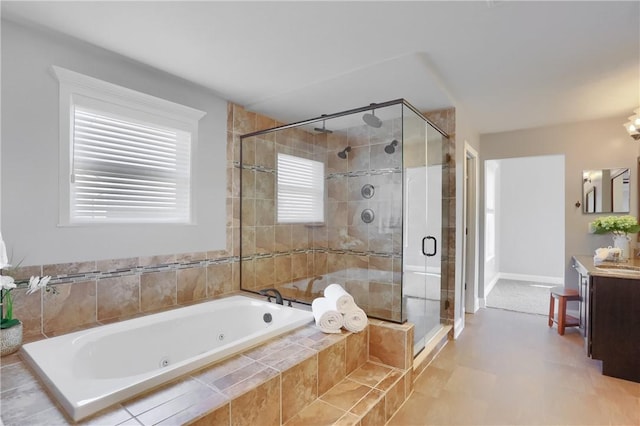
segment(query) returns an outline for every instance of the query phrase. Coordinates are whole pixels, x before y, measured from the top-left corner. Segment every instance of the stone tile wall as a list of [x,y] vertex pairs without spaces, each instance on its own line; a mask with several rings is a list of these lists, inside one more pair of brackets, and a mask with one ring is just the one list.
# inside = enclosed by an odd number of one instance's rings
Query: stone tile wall
[[[424,112],[423,113],[428,119],[450,136],[444,139],[445,143],[442,153],[443,157],[442,196],[442,218],[443,222],[441,268],[442,273],[441,284],[441,319],[443,324],[453,325],[455,320],[455,272],[456,232],[456,167],[455,156],[456,144],[455,121],[455,108]],[[453,327],[449,335],[454,336]]]
[[191,253],[159,258],[133,258],[117,260],[22,267],[12,272],[16,280],[24,280],[33,275],[49,275],[53,277],[50,282],[58,292],[41,292],[30,295],[22,288],[13,290],[14,304],[14,316],[22,321],[25,337],[44,335],[51,336],[101,324],[126,319],[212,298],[239,290],[239,286],[232,279],[234,264],[238,260],[219,252]]

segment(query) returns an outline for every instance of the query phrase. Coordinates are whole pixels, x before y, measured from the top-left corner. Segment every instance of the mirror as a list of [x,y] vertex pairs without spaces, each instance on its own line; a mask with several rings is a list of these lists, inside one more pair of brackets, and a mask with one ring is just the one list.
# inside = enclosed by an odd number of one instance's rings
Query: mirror
[[583,170],[583,213],[630,213],[630,170],[627,168],[615,168],[613,169],[591,170]]

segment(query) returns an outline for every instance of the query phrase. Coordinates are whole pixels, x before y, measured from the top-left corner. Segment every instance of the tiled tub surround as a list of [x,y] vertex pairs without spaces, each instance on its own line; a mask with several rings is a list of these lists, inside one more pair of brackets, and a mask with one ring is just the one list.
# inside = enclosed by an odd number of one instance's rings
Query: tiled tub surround
[[25,345],[22,349],[22,357],[39,375],[72,419],[80,420],[105,408],[185,374],[244,350],[313,321],[313,316],[310,311],[283,306],[250,297],[238,295],[193,305],[160,313],[42,340]]
[[238,260],[222,251],[198,253],[64,264],[22,267],[13,272],[16,279],[27,279],[33,275],[52,275],[51,283],[58,290],[57,294],[43,292],[26,296],[26,289],[14,289],[14,316],[23,322],[25,337],[52,336],[151,313],[232,293],[239,290]]
[[[148,425],[157,424],[238,425],[306,425],[311,424],[382,425],[391,417],[413,390],[412,369],[412,324],[398,325],[373,319],[363,333],[322,334],[313,326],[306,326],[274,339],[260,346],[180,378],[148,393],[109,408],[86,420],[86,424],[114,425],[125,424]],[[19,358],[14,356],[5,359],[1,371],[2,422],[6,425],[62,425],[70,422]]]

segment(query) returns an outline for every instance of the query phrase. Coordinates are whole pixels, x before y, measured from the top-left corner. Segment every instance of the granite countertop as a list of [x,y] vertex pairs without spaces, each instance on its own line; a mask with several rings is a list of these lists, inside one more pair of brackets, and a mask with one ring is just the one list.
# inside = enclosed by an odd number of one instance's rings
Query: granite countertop
[[[622,269],[602,269],[595,266],[594,267],[593,256],[585,255],[577,255],[573,257],[574,261],[582,266],[590,275],[595,276],[636,279],[640,281],[640,272],[635,273],[633,272],[627,272]],[[620,262],[603,262],[601,266],[628,266],[640,268],[640,257],[636,257]]]

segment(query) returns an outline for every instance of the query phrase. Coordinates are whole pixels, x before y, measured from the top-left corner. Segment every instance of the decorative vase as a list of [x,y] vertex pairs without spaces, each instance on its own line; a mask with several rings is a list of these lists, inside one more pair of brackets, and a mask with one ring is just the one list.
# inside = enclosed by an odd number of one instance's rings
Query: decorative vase
[[629,249],[630,237],[626,234],[613,234],[614,248],[618,248],[621,250],[621,254],[620,258],[621,260],[629,258]]
[[20,348],[22,344],[23,334],[23,326],[21,322],[16,325],[12,327],[4,329],[0,329],[0,356],[3,356],[11,354],[15,352]]

